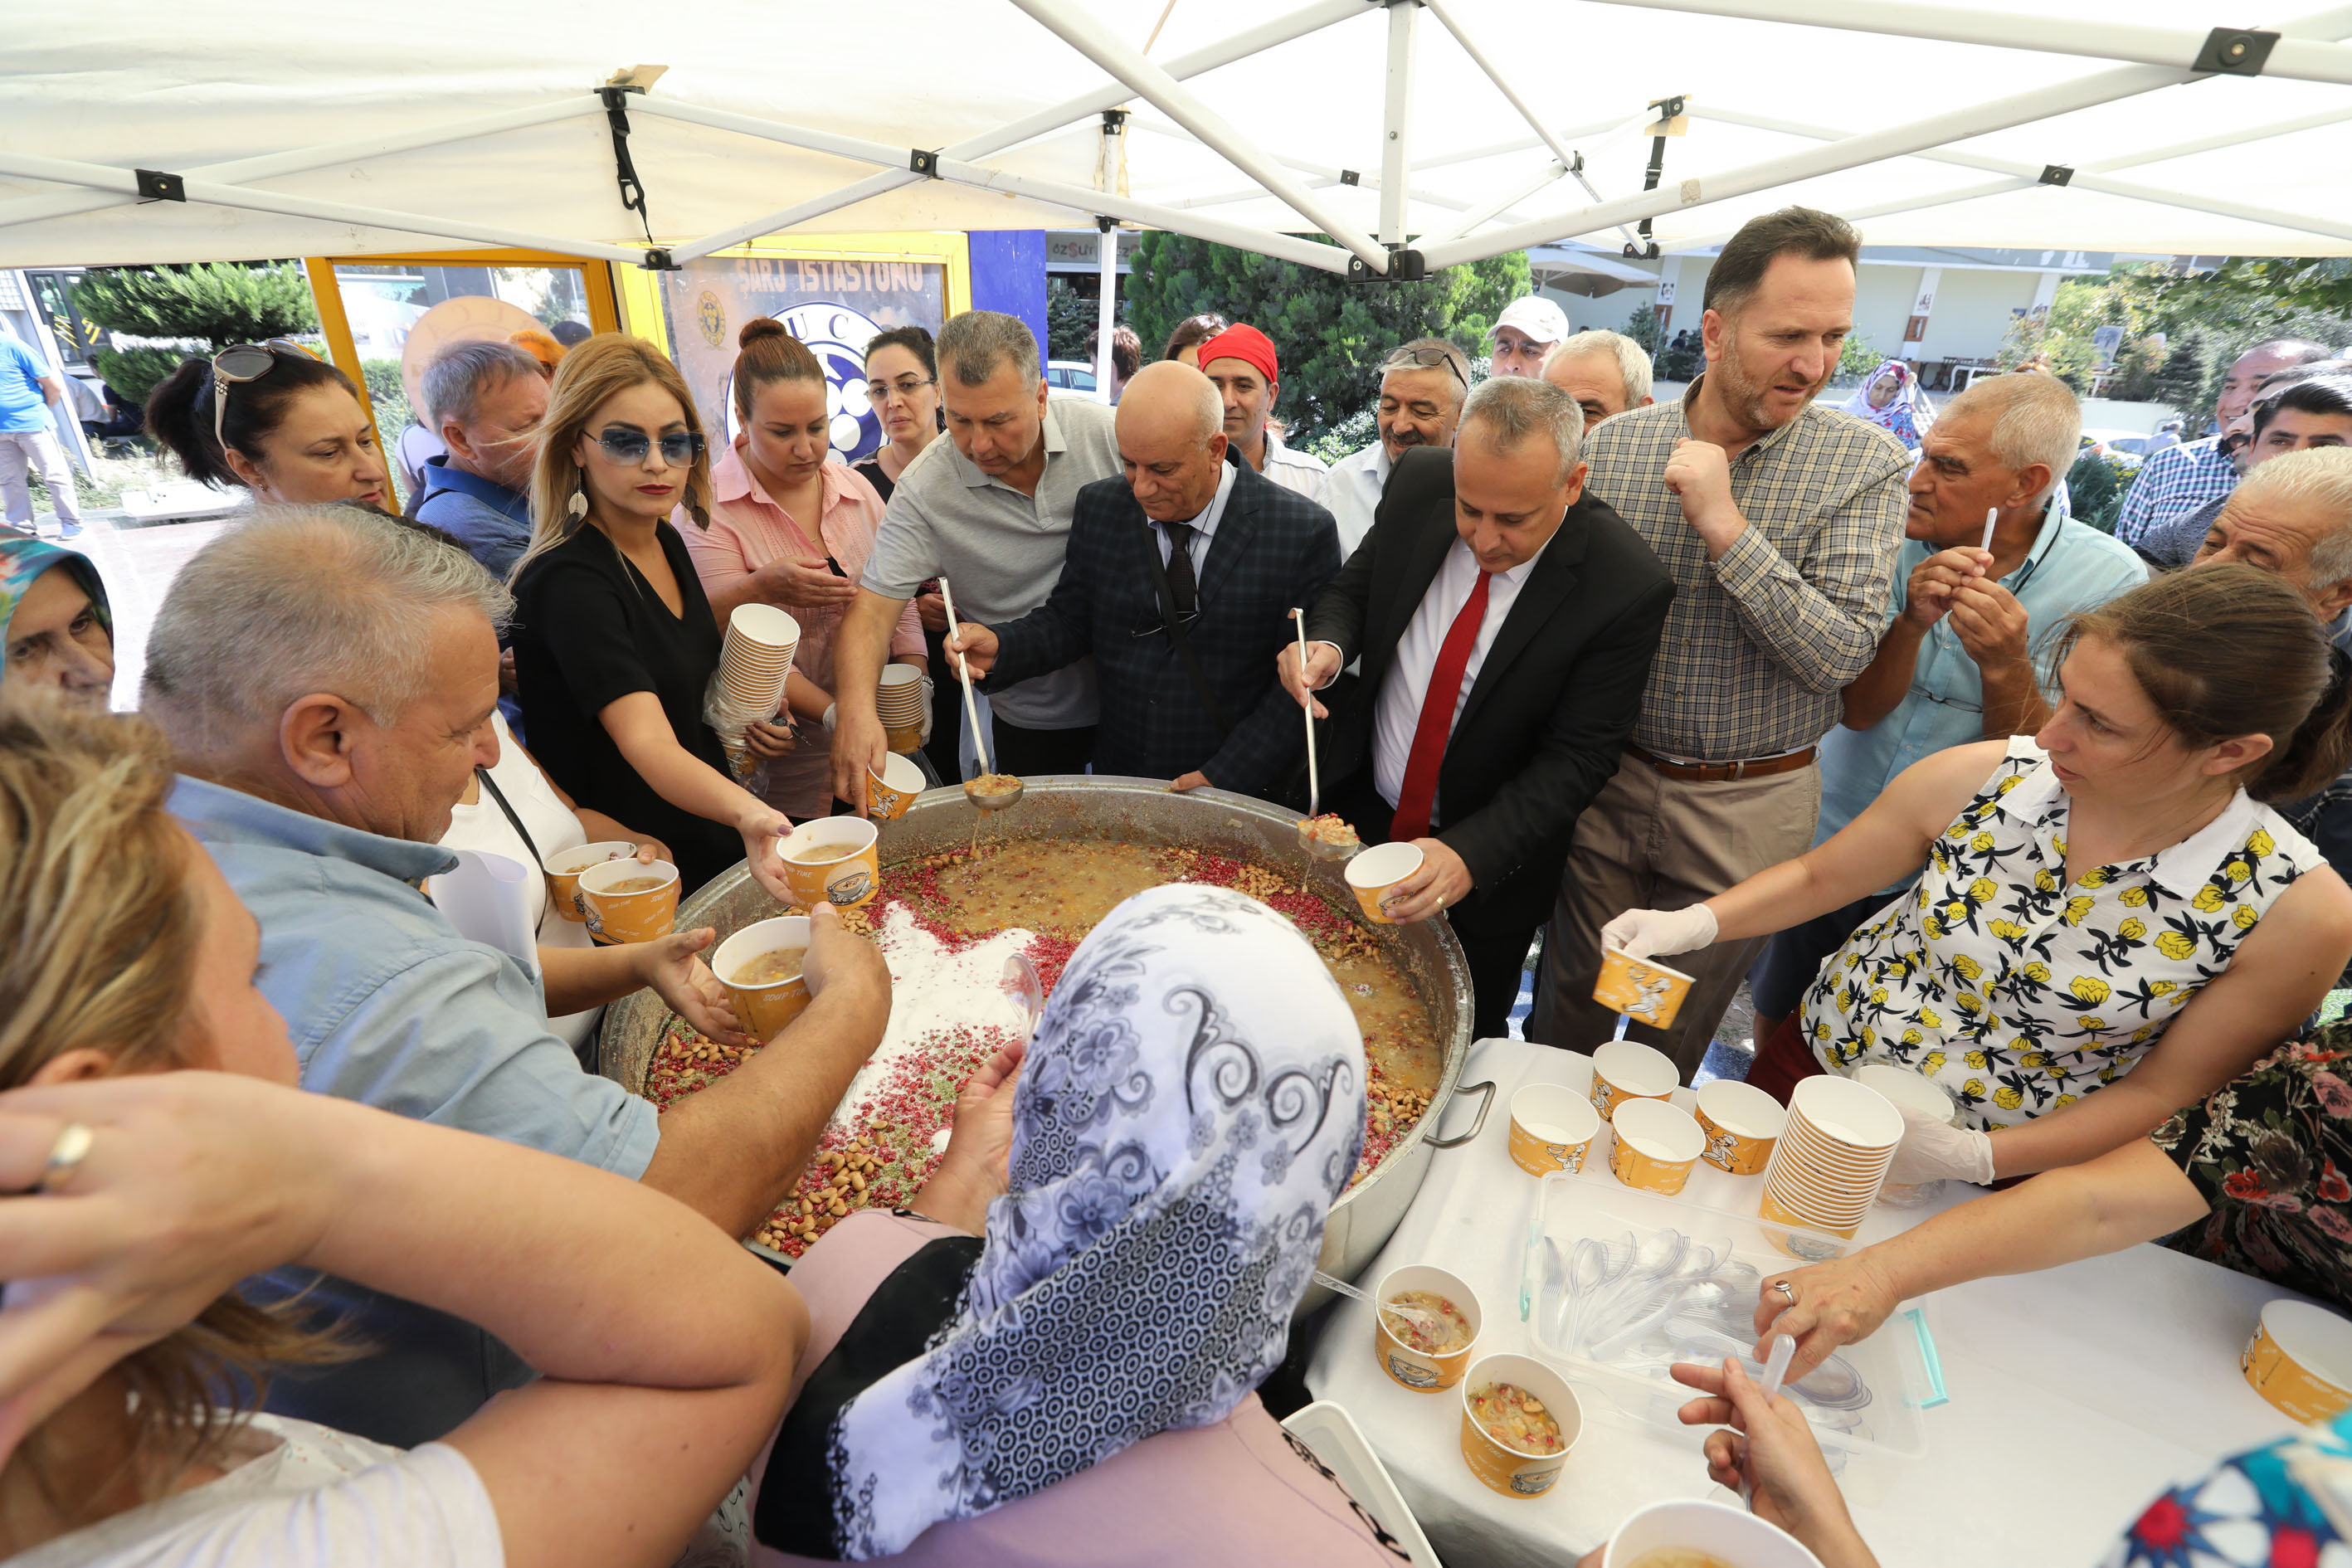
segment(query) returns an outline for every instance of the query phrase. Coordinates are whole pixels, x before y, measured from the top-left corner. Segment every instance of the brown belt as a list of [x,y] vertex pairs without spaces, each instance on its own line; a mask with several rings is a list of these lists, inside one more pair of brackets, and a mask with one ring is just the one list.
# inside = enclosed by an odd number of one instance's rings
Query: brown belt
[[1814,763],[1817,748],[1811,746],[1783,755],[1758,760],[1745,760],[1717,763],[1688,763],[1665,761],[1642,747],[1629,742],[1623,750],[1664,777],[1685,782],[1717,782],[1759,778],[1794,771]]

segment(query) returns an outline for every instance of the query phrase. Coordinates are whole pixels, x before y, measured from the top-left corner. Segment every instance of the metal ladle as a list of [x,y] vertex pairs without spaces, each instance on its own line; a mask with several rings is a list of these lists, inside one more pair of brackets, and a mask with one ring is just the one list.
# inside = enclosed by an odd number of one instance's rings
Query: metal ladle
[[[962,685],[964,700],[982,777],[994,777],[977,716],[976,704],[968,663],[960,652],[954,655]],[[962,787],[967,799],[982,814],[1006,809],[1019,802],[1025,786],[1016,778],[1011,790],[993,794],[975,790],[976,780],[964,781]],[[939,580],[944,608],[951,633],[961,625],[956,612],[948,582],[943,576]]]
[[[1298,824],[1302,846],[1310,858],[1325,861],[1346,861],[1361,848],[1360,845],[1333,844],[1310,835],[1307,825],[1319,816],[1319,769],[1311,695],[1301,704],[1305,725],[1310,790],[1309,812]],[[1303,612],[1296,606],[1289,612],[1296,625],[1302,685],[1305,679],[1307,643],[1305,634]]]

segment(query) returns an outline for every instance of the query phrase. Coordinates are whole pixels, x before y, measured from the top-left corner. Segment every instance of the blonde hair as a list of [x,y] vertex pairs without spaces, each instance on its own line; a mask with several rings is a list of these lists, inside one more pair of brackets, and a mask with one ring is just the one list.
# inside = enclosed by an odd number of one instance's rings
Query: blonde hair
[[[593,415],[609,398],[634,386],[653,384],[670,393],[677,400],[689,432],[704,433],[689,388],[674,364],[652,343],[633,336],[599,333],[567,353],[551,384],[548,413],[531,437],[540,443],[530,486],[532,525],[530,542],[507,577],[512,584],[533,560],[565,542],[584,521],[569,513],[570,501],[584,484],[583,472],[572,454]],[[698,528],[707,529],[713,495],[708,448],[689,467],[686,503]]]
[[[119,1073],[165,1070],[186,1065],[190,999],[201,917],[187,885],[188,856],[201,853],[165,809],[174,773],[172,749],[153,726],[131,715],[87,715],[53,701],[26,700],[0,709],[0,1090],[25,1086],[44,1065],[79,1048],[103,1051]],[[265,1363],[325,1362],[345,1353],[334,1341],[228,1294],[216,1300],[191,1322],[115,1366],[132,1397],[131,1464],[146,1497],[157,1495],[189,1467],[215,1455],[242,1416],[221,1406],[219,1390],[249,1388],[257,1401]],[[82,1523],[89,1499],[58,1497],[47,1479],[38,1427],[19,1452],[27,1476],[68,1523]]]

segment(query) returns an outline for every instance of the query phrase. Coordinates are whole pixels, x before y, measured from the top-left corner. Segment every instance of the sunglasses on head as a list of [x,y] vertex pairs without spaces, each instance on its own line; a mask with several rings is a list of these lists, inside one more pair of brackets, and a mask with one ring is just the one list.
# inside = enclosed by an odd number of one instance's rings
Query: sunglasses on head
[[1400,368],[1444,366],[1467,390],[1466,379],[1453,355],[1440,350],[1429,349],[1400,349],[1390,355],[1381,367],[1384,371]]
[[[640,465],[656,441],[641,430],[625,426],[612,426],[593,437],[605,455],[617,464]],[[665,461],[676,467],[685,467],[704,454],[707,445],[705,435],[694,432],[674,432],[659,437],[658,445]]]
[[281,354],[298,354],[313,361],[317,357],[302,345],[284,338],[277,338],[261,344],[237,344],[215,353],[211,362],[214,414],[213,422],[216,446],[226,448],[222,417],[229,387],[259,380],[274,368]]

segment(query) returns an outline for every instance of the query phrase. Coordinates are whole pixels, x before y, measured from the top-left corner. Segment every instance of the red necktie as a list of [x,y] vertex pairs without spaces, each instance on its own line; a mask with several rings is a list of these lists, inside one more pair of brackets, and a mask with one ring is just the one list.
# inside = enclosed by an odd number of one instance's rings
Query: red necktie
[[1434,665],[1420,714],[1391,831],[1391,841],[1408,841],[1428,835],[1441,764],[1453,725],[1456,703],[1468,662],[1486,616],[1491,574],[1481,571],[1468,598],[1450,626]]

